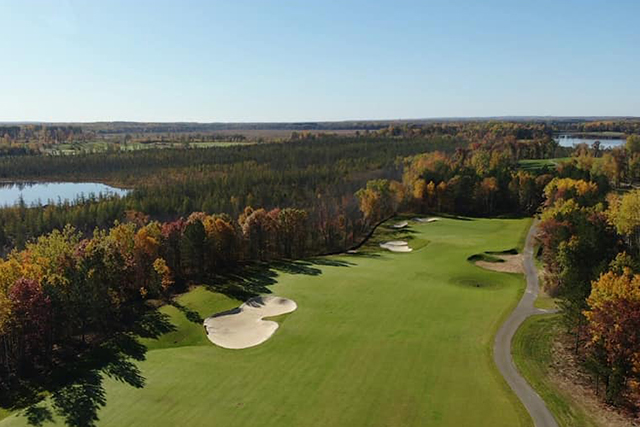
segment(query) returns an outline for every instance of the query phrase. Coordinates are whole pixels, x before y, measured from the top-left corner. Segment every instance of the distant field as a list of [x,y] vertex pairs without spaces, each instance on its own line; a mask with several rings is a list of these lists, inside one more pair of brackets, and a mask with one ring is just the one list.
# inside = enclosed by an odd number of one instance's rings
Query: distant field
[[532,171],[539,170],[545,167],[554,168],[561,162],[566,161],[570,159],[568,156],[563,158],[543,159],[521,160],[519,162],[519,168],[528,171]]
[[[186,146],[193,148],[227,147],[231,146],[252,145],[257,143],[254,141],[239,142],[233,141],[207,141],[203,142],[193,142],[189,143],[175,142],[170,142],[138,143],[120,144],[119,149],[122,151],[133,151],[146,149],[167,148],[183,148]],[[49,149],[46,153],[53,154],[61,154],[66,155],[71,154],[104,152],[115,147],[115,142],[99,141],[80,143],[65,143],[57,145],[55,149]]]
[[334,134],[346,136],[354,135],[358,131],[362,133],[366,132],[363,130],[349,129],[309,130],[275,129],[244,129],[240,130],[221,130],[215,132],[224,135],[230,135],[241,134],[252,141],[261,138],[268,139],[274,139],[289,138],[293,132],[302,133],[318,134],[322,133],[329,134]]
[[[344,136],[350,136],[355,134],[357,130],[350,129],[328,130],[302,130],[280,129],[245,129],[239,130],[232,129],[216,131],[216,134],[231,139],[238,135],[243,135],[247,141],[216,141],[192,142],[187,145],[193,148],[222,147],[248,145],[259,143],[271,142],[290,138],[293,132],[302,133],[318,134],[322,133],[329,134],[334,134]],[[61,154],[66,155],[71,154],[105,152],[110,148],[113,149],[115,143],[119,143],[120,137],[108,136],[106,140],[100,140],[87,142],[67,143],[62,143],[57,145],[52,149],[47,149],[46,153],[51,154]],[[126,145],[120,143],[120,150],[132,151],[145,149],[162,148],[180,148],[185,147],[186,143],[178,142],[155,142],[151,143],[130,143]],[[365,133],[361,129],[360,132]]]
[[[264,273],[250,279],[254,286],[268,285],[274,294],[296,300],[299,310],[278,318],[281,326],[271,339],[258,347],[242,350],[226,350],[209,343],[199,319],[239,305],[238,301],[200,286],[178,298],[183,310],[168,305],[161,309],[178,329],[156,340],[144,342],[149,350],[145,361],[138,364],[147,383],[140,390],[111,379],[106,380],[106,406],[99,414],[99,426],[280,426],[445,426],[504,427],[533,426],[529,416],[495,369],[492,356],[493,336],[503,318],[518,300],[524,289],[523,276],[483,270],[466,261],[469,256],[487,251],[499,251],[519,246],[531,220],[481,219],[444,219],[430,224],[412,223],[407,230],[395,231],[383,225],[361,253],[280,264],[275,279]],[[418,250],[407,254],[382,253],[377,243],[402,237]],[[0,422],[0,427],[27,425],[24,417],[14,415]]]

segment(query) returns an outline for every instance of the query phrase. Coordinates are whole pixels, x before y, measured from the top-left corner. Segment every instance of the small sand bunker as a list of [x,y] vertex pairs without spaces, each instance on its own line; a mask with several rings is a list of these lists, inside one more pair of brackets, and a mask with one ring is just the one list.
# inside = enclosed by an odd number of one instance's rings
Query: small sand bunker
[[514,255],[492,255],[504,261],[502,262],[475,261],[475,264],[480,267],[493,271],[515,273],[523,273],[523,260],[522,255],[518,254]]
[[413,218],[414,221],[424,223],[429,223],[434,222],[440,220],[440,218],[435,217],[431,217],[429,218]]
[[216,314],[204,320],[204,326],[209,340],[221,347],[231,349],[241,349],[256,346],[268,340],[278,328],[279,324],[275,321],[261,320],[265,317],[270,317],[292,312],[297,309],[296,303],[290,299],[274,296],[260,296],[248,300],[237,308]]
[[408,246],[408,242],[404,241],[388,241],[390,242],[382,243],[381,242],[380,247],[388,250],[394,252],[411,252],[413,249]]
[[396,229],[400,229],[404,228],[408,226],[408,222],[407,221],[404,221],[397,223],[391,226]]

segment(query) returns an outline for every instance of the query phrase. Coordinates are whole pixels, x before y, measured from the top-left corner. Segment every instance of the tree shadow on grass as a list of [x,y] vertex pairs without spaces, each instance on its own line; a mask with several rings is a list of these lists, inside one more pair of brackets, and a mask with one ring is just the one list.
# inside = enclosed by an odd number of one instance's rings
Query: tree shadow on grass
[[231,272],[216,275],[205,282],[205,287],[212,292],[217,292],[225,295],[231,298],[244,301],[263,293],[270,293],[268,287],[276,283],[277,272],[271,269],[267,263],[252,263],[243,266]]
[[[33,382],[21,386],[32,390],[30,395],[23,394],[21,400],[17,400],[10,406],[14,409],[23,409],[22,414],[30,425],[40,426],[57,418],[63,420],[66,425],[74,427],[93,427],[99,419],[99,410],[106,405],[106,395],[103,382],[106,377],[128,384],[136,388],[144,388],[145,380],[135,362],[145,361],[146,347],[138,341],[137,337],[156,338],[175,329],[167,316],[155,310],[149,309],[139,315],[139,319],[124,330],[117,332],[91,349],[72,355],[61,355],[55,368],[46,376],[46,384]],[[45,401],[41,400],[46,393],[50,398]]]
[[268,267],[277,272],[296,275],[300,274],[304,275],[315,276],[322,274],[321,270],[313,266],[311,262],[304,260],[298,260],[294,261],[280,261],[272,262]]
[[235,271],[213,277],[205,285],[208,290],[220,293],[238,300],[245,301],[261,294],[271,293],[269,287],[277,283],[278,276],[282,273],[296,275],[318,276],[322,274],[321,267],[329,266],[334,267],[349,267],[355,264],[348,261],[319,257],[302,260],[280,260],[268,262],[256,262],[244,265]]
[[344,260],[329,258],[311,258],[307,261],[313,265],[325,266],[338,267],[350,267],[355,265],[354,263]]
[[365,258],[382,259],[382,255],[376,251],[377,252],[362,250],[358,250],[358,251],[350,253],[349,254],[350,257],[359,258]]
[[[58,419],[73,427],[94,427],[99,420],[99,411],[106,405],[107,400],[103,382],[106,377],[139,388],[144,388],[145,380],[135,362],[144,361],[147,349],[136,338],[158,338],[162,335],[176,330],[168,316],[155,309],[148,308],[132,315],[136,321],[89,350],[78,342],[77,352],[59,356],[55,368],[43,376],[45,384],[41,378],[12,388],[10,396],[0,396],[0,406],[20,411],[30,425],[40,426]],[[245,301],[260,294],[271,293],[269,287],[275,284],[280,273],[314,276],[322,274],[321,267],[348,267],[355,265],[349,261],[320,257],[306,260],[282,260],[270,262],[257,262],[244,265],[234,271],[211,278],[207,288],[239,300]],[[204,319],[195,311],[174,300],[170,304],[182,312],[190,322],[201,324]],[[45,395],[50,396],[43,401]]]
[[[145,361],[146,349],[136,338],[157,338],[176,329],[167,316],[155,309],[147,309],[134,315],[138,319],[124,330],[118,332],[89,351],[80,349],[74,354],[61,355],[55,368],[46,377],[46,384],[31,383],[22,385],[22,390],[15,390],[13,404],[4,399],[0,400],[1,406],[16,409],[23,409],[22,414],[30,425],[41,426],[58,418],[71,427],[94,427],[99,420],[99,411],[108,403],[103,382],[106,377],[131,385],[136,388],[144,388],[145,380],[135,362]],[[246,264],[234,271],[216,276],[210,280],[209,289],[243,301],[260,294],[271,293],[269,287],[276,283],[278,275],[282,273],[298,275],[317,276],[323,273],[321,267],[349,267],[355,264],[348,261],[328,258],[313,258],[306,260],[284,260]],[[203,319],[197,312],[181,304],[174,299],[170,304],[182,312],[190,322],[202,324]],[[49,395],[48,399],[42,400],[45,394]]]
[[179,303],[176,299],[172,299],[168,304],[176,308],[184,314],[187,319],[191,322],[198,324],[203,324],[204,320],[197,311],[191,309]]

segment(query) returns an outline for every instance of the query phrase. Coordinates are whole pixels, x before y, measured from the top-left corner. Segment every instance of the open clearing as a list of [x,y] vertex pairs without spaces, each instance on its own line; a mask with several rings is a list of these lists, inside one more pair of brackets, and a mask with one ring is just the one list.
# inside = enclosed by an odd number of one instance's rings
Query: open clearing
[[[270,339],[256,347],[230,351],[216,346],[207,339],[201,319],[237,307],[241,302],[199,287],[178,298],[183,310],[170,305],[162,308],[178,329],[156,340],[143,342],[148,346],[147,360],[138,364],[147,383],[140,390],[110,379],[106,381],[106,407],[99,412],[100,426],[173,426],[177,425],[280,426],[476,426],[498,427],[532,426],[530,418],[497,371],[491,353],[495,331],[518,300],[525,286],[521,276],[484,270],[467,261],[472,254],[521,247],[530,220],[489,219],[458,220],[446,218],[430,224],[414,224],[399,231],[382,226],[358,254],[299,261],[280,269],[277,283],[268,288],[275,294],[295,300],[299,309],[275,319],[281,326]],[[380,249],[377,243],[397,239],[407,240],[415,251],[399,255]],[[0,427],[27,425],[25,417],[13,416],[0,422]],[[184,312],[198,313],[200,319],[188,319]]]
[[564,158],[540,159],[534,159],[520,160],[518,164],[519,168],[523,170],[533,172],[538,171],[544,168],[555,169],[559,163],[566,161],[570,159],[569,157],[562,157]]

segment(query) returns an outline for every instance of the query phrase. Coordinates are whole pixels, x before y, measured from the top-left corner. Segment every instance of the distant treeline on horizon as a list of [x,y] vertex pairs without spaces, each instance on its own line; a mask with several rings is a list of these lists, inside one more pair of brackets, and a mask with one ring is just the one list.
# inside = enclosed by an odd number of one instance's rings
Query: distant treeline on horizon
[[549,126],[555,131],[613,131],[633,133],[629,126],[636,130],[640,127],[640,117],[626,116],[621,117],[609,116],[578,117],[538,116],[504,116],[502,117],[466,117],[376,120],[315,121],[295,122],[148,122],[122,121],[86,122],[41,122],[35,121],[13,122],[0,122],[0,135],[9,128],[20,128],[26,126],[53,128],[73,128],[77,130],[91,131],[100,134],[125,133],[171,133],[194,132],[277,130],[304,131],[338,131],[350,130],[373,131],[393,126],[408,126],[427,127],[439,124],[466,123],[475,122],[481,123],[494,122],[534,123],[539,124],[543,123]]

